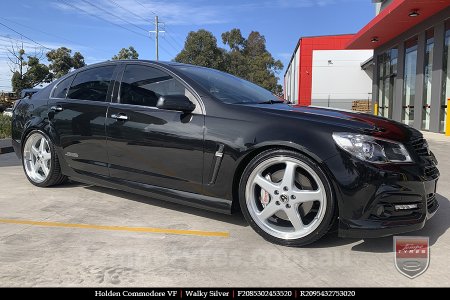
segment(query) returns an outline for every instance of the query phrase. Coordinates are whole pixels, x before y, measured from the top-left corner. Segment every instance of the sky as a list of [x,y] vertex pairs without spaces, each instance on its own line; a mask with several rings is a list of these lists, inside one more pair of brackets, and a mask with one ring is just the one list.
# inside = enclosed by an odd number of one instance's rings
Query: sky
[[[239,28],[245,37],[252,31],[258,31],[265,36],[268,49],[276,59],[280,59],[286,68],[300,37],[309,36],[356,33],[374,17],[375,9],[371,0],[172,0],[168,1],[154,0],[1,0],[0,7],[0,90],[11,91],[11,72],[8,63],[8,48],[18,41],[23,41],[25,50],[29,54],[39,53],[63,46],[82,53],[87,64],[108,60],[123,47],[133,46],[138,51],[140,59],[155,59],[155,36],[149,31],[154,30],[154,16],[159,15],[161,29],[166,31],[160,37],[160,60],[170,61],[182,50],[187,33],[201,29],[209,30],[217,37],[219,46],[223,46],[220,35],[234,28]],[[281,80],[284,75],[284,70],[278,74]],[[44,56],[43,62],[48,63]]]

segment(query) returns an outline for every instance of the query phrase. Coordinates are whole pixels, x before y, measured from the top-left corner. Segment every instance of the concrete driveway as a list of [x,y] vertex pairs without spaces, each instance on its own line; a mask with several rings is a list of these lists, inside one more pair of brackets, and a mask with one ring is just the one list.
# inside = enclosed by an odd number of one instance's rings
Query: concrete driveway
[[425,229],[407,235],[429,236],[431,245],[431,261],[428,271],[414,280],[406,278],[395,269],[392,248],[392,237],[364,240],[338,238],[335,233],[331,233],[318,242],[305,248],[290,248],[273,245],[260,238],[246,223],[241,215],[228,216],[194,209],[117,191],[72,183],[60,187],[44,189],[37,188],[28,183],[14,154],[0,155],[0,220],[0,266],[0,286],[150,286],[154,287],[191,286],[238,286],[293,287],[318,286],[450,286],[450,234],[448,230],[450,222],[450,139],[436,134],[426,134],[432,149],[438,158],[442,175],[438,189],[440,209],[434,218],[428,222]]

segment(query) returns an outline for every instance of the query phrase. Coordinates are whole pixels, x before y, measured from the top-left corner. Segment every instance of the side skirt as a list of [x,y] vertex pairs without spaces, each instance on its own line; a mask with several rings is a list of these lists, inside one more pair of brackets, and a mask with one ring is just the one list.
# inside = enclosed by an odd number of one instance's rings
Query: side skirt
[[97,175],[81,173],[77,172],[70,172],[69,179],[87,184],[92,184],[102,186],[108,188],[124,191],[136,194],[189,206],[216,212],[227,214],[231,214],[232,201],[188,192],[180,191],[162,187],[129,181]]

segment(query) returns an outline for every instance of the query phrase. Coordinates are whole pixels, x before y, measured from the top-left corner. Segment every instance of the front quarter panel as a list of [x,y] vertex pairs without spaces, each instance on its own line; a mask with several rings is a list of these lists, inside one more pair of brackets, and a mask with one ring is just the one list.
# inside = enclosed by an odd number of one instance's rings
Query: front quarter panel
[[[233,184],[250,160],[258,153],[270,148],[288,148],[296,150],[309,156],[319,163],[338,154],[337,149],[331,136],[334,128],[317,122],[292,118],[283,118],[278,115],[274,115],[262,110],[234,105],[224,105],[220,116],[207,116],[205,122],[206,127],[205,136],[205,157],[204,172],[205,194],[209,196],[233,200]],[[218,158],[216,154],[220,149],[223,144],[223,155],[217,175],[214,181],[214,169]]]

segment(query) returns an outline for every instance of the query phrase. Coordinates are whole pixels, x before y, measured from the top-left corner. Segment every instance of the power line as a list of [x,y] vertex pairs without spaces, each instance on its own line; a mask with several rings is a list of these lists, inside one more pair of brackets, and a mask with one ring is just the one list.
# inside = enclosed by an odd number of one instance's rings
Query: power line
[[130,22],[110,12],[105,9],[94,4],[86,0],[80,0],[104,12],[115,18],[117,18],[128,24],[133,26],[137,28],[146,32],[148,32],[148,30],[144,28]]
[[142,20],[145,22],[147,22],[150,20],[147,20],[144,18],[135,13],[120,5],[115,1],[113,0],[109,0],[112,2],[119,8],[128,12],[129,13]]
[[[148,7],[147,7],[140,2],[141,1],[135,0],[133,1],[135,2],[141,6],[142,7],[146,9],[148,9]],[[156,16],[157,14],[157,13],[151,10],[150,11],[151,13]]]
[[167,44],[171,46],[173,50],[174,49],[175,51],[179,51],[166,37],[166,35],[163,35],[163,39],[167,42]]
[[7,25],[3,24],[5,23],[0,22],[0,26],[1,25],[20,35],[20,36],[25,38],[30,41],[36,44],[42,46],[40,47],[50,50],[54,50],[50,48],[49,48],[38,42],[37,42],[34,40],[26,36],[12,28]]
[[[109,0],[112,2],[118,7],[124,10],[137,17],[145,22],[149,22],[145,18],[127,9],[120,5],[114,0]],[[167,31],[165,23],[163,23],[164,25],[165,32],[175,43],[178,46],[182,49],[183,47],[180,43],[173,38]],[[166,39],[164,35],[163,37],[168,43],[175,51],[179,51],[178,50],[168,39]],[[134,0],[134,2],[135,2],[147,10],[149,8],[140,2],[141,1]],[[150,11],[153,15],[157,16],[157,13],[151,10]],[[160,47],[163,49],[164,49],[162,46]]]
[[[44,34],[50,36],[54,37],[58,39],[64,40],[71,43],[78,44],[80,44],[78,42],[71,40],[61,36],[38,29],[34,27],[23,24],[18,22],[1,17],[0,18],[1,19],[14,23],[18,25]],[[106,53],[106,52],[110,53],[107,50],[99,48],[94,48],[100,50]],[[86,47],[91,49],[95,49],[93,48],[88,46],[82,45],[80,46]]]
[[168,33],[168,36],[174,41],[176,45],[180,47],[182,50],[184,47],[179,41],[172,37],[166,25],[165,26],[166,33]]
[[[144,35],[136,31],[130,29],[126,27],[116,23],[114,23],[106,19],[91,13],[68,2],[65,0],[58,0],[64,2],[65,5],[71,7],[76,10],[84,12],[86,14],[90,15],[90,16],[101,20],[128,31],[133,33],[141,37]],[[145,36],[149,38],[151,37]]]

